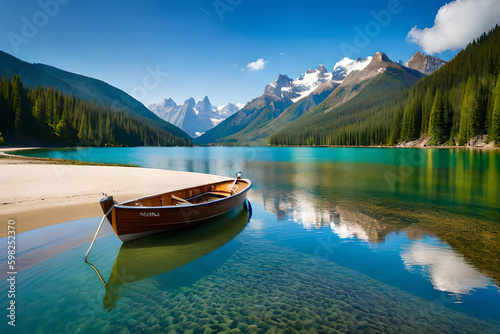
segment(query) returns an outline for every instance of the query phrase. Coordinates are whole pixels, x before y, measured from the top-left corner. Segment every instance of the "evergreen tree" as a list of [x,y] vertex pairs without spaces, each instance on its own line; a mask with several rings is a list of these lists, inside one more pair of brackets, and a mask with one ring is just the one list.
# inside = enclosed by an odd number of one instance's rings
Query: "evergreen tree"
[[33,111],[32,111],[34,118],[41,121],[41,122],[45,122],[46,115],[45,104],[45,94],[42,87],[38,87],[36,94],[36,99],[35,103],[33,107]]
[[417,122],[417,108],[418,104],[415,97],[411,97],[409,103],[405,107],[403,117],[403,122],[402,127],[401,136],[400,140],[410,140],[415,139],[419,137],[419,133],[418,133],[416,124]]
[[486,133],[487,129],[486,121],[488,112],[487,109],[488,105],[489,93],[488,75],[485,77],[481,77],[476,80],[475,98],[473,112],[471,116],[471,130],[472,136],[481,135]]
[[390,145],[388,146],[396,145],[398,140],[400,137],[402,120],[403,116],[403,111],[401,106],[399,105],[394,108],[393,115],[393,120],[390,129],[389,140],[388,138],[387,145]]
[[445,91],[444,90],[442,94],[443,106],[443,129],[442,138],[443,140],[447,140],[450,145],[454,145],[453,138],[453,131],[452,133],[454,119],[453,112],[449,98],[449,94]]
[[434,99],[434,94],[430,87],[428,87],[426,91],[425,96],[422,102],[422,117],[421,132],[423,133],[427,133],[428,131],[430,117],[432,110]]
[[468,78],[467,83],[465,88],[463,100],[461,108],[460,124],[459,139],[459,145],[463,145],[469,141],[472,137],[474,132],[475,122],[477,119],[475,107],[476,99],[476,79],[472,76]]
[[430,115],[428,129],[429,127],[428,134],[431,138],[431,144],[438,144],[442,142],[444,133],[444,104],[442,91],[438,90],[435,95],[435,96]]
[[[5,129],[7,126],[8,119],[8,115],[6,103],[2,93],[0,92],[0,131],[5,131]],[[1,86],[0,88],[1,90]]]
[[14,127],[16,135],[20,135],[22,132],[26,122],[25,116],[23,112],[21,101],[21,97],[23,90],[22,84],[18,75],[15,75],[11,81],[11,92],[12,108],[14,115]]
[[88,128],[87,119],[86,115],[82,115],[81,118],[78,135],[79,140],[81,141],[85,141],[87,138],[88,132]]
[[64,139],[71,141],[71,130],[69,124],[69,115],[68,117],[69,111],[67,106],[65,103],[65,108],[64,108],[60,119],[55,129],[55,135]]
[[489,138],[490,141],[495,141],[496,144],[500,144],[500,73],[499,73],[494,91],[493,98],[494,102],[493,105],[493,109],[491,127]]

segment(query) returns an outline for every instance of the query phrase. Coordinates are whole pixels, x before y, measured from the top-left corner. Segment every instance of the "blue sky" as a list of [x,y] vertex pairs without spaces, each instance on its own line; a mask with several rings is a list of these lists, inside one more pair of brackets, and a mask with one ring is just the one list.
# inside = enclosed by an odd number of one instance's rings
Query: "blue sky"
[[[346,56],[353,58],[369,56],[382,50],[393,60],[408,60],[416,50],[422,51],[432,40],[419,30],[411,42],[407,37],[412,28],[422,29],[434,26],[437,12],[447,2],[438,0],[391,0],[387,1],[361,0],[344,1],[218,0],[111,1],[95,0],[17,0],[0,2],[0,49],[25,61],[49,64],[63,69],[103,80],[127,92],[147,105],[171,96],[178,104],[192,96],[198,100],[208,94],[213,104],[220,105],[229,102],[244,103],[262,94],[265,85],[281,74],[297,77],[309,68],[315,68],[321,63],[331,70],[336,62]],[[454,45],[454,49],[435,54],[448,61],[461,48]],[[248,64],[260,59],[263,69],[249,71]],[[36,29],[28,30],[26,21]],[[468,2],[489,0],[458,0]],[[375,12],[381,15],[377,22]],[[361,32],[368,38],[359,37]]]

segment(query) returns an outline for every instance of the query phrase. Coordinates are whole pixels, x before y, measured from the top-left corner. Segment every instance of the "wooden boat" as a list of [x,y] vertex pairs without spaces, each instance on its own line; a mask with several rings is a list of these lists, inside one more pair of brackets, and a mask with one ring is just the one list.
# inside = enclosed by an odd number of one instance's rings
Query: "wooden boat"
[[119,204],[115,203],[112,196],[103,198],[100,202],[103,211],[118,238],[124,242],[140,238],[157,233],[207,222],[245,203],[247,192],[251,186],[251,180],[239,178],[242,173],[238,173],[236,179],[206,184],[184,189],[177,190],[124,202]]
[[[217,249],[230,241],[242,231],[250,218],[250,212],[244,209],[245,203],[220,216],[209,224],[199,224],[189,229],[180,229],[129,242],[123,243],[119,251],[107,284],[100,273],[95,269],[105,287],[105,295],[103,302],[106,309],[114,308],[115,303],[120,297],[120,290],[123,285],[159,275],[183,266]],[[210,265],[218,267],[239,247],[239,243],[235,243],[231,248],[225,250],[226,256],[216,256],[216,262]]]

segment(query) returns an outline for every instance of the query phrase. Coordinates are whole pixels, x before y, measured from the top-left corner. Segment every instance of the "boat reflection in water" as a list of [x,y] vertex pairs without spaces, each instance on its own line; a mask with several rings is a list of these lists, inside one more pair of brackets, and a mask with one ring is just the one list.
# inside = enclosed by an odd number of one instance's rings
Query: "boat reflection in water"
[[122,244],[114,264],[108,283],[102,277],[96,268],[92,265],[105,287],[106,292],[103,302],[105,308],[110,309],[114,307],[116,302],[120,297],[119,291],[122,285],[162,274],[187,264],[215,250],[230,241],[242,231],[251,217],[251,208],[249,204],[244,203],[209,223],[195,226],[189,229],[175,230]]

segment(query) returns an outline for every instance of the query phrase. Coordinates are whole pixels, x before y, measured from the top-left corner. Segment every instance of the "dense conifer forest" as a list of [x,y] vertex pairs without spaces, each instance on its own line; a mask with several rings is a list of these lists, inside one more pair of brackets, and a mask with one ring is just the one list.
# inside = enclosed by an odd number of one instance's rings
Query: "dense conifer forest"
[[389,78],[373,78],[380,81],[368,84],[365,89],[349,101],[324,114],[308,119],[302,116],[282,131],[269,136],[269,145],[394,145],[399,142],[420,138],[423,134],[431,137],[430,144],[464,145],[472,138],[478,135],[488,135],[488,141],[495,141],[500,145],[500,26],[497,25],[491,32],[484,34],[471,43],[451,60],[434,73],[423,78],[410,88],[399,85]]
[[423,78],[412,87],[409,99],[404,110],[400,140],[409,140],[417,138],[422,134],[427,134],[432,137],[432,143],[437,144],[443,143],[464,145],[474,136],[487,134],[490,140],[495,140],[498,144],[500,132],[500,28],[498,24],[490,33],[482,35],[457,54],[455,58],[431,75]]
[[8,144],[27,143],[33,143],[46,145],[83,146],[139,146],[143,145],[156,146],[182,146],[191,145],[191,140],[173,134],[153,120],[130,114],[111,107],[83,100],[63,94],[58,90],[49,87],[34,89],[28,89],[24,88],[19,76],[15,74],[10,81],[5,76],[0,80],[0,145],[4,139]]

